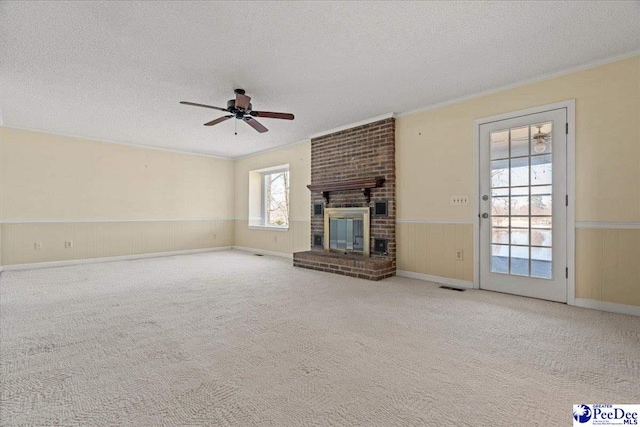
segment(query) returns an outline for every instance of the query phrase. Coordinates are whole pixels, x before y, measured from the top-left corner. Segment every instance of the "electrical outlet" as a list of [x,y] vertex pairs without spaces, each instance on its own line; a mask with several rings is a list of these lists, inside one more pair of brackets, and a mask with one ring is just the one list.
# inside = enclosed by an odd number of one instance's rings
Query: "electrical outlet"
[[37,250],[41,250],[42,248],[42,242],[35,242],[34,245],[34,249]]
[[450,205],[468,205],[469,203],[469,196],[467,195],[459,195],[457,196],[450,196]]
[[67,240],[69,241],[65,241],[65,248],[72,248],[73,246],[73,241],[71,240]]
[[457,249],[456,252],[456,260],[459,261],[463,261],[463,250],[461,249]]

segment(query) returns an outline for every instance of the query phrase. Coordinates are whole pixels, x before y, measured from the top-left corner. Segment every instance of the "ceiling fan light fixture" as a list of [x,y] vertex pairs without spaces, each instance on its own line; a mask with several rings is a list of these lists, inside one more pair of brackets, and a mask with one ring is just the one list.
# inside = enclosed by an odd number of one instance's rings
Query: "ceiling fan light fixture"
[[534,151],[539,154],[544,153],[546,150],[546,145],[544,141],[542,140],[538,140],[534,145]]
[[542,125],[537,125],[538,131],[531,137],[535,142],[533,149],[535,153],[540,154],[546,152],[546,143],[550,136],[548,133],[543,133],[541,130]]

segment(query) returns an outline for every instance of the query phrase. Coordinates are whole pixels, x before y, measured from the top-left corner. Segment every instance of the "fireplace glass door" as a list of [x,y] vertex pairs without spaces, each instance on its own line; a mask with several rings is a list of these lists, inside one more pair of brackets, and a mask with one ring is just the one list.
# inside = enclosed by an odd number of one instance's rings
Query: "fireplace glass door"
[[362,252],[364,247],[364,221],[360,219],[346,218],[330,218],[329,227],[329,247],[331,250],[352,251]]

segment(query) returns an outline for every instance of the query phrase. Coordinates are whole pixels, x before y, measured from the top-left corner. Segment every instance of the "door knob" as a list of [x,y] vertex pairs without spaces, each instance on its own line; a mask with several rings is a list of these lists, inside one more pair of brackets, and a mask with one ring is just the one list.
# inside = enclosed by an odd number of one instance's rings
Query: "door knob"
[[482,216],[482,218],[486,218],[484,219],[488,218],[489,214],[488,216],[488,213],[483,213]]
[[482,198],[483,201],[487,201],[489,197],[487,196],[489,195],[483,195]]

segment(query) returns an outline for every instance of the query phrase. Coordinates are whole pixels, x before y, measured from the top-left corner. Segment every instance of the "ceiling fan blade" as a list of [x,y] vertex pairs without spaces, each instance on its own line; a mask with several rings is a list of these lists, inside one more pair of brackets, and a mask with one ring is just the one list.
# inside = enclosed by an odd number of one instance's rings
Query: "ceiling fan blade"
[[226,112],[229,110],[219,107],[218,107],[202,104],[184,101],[179,102],[184,105],[188,105],[193,106],[208,108]]
[[235,106],[236,108],[240,108],[246,110],[249,108],[251,98],[250,97],[243,94],[238,93],[237,95],[236,93],[236,99]]
[[212,126],[225,121],[235,116],[231,115],[227,115],[229,116],[224,116],[211,121],[204,124],[206,126]]
[[257,131],[261,133],[265,133],[269,130],[256,120],[251,117],[245,117],[244,120],[247,123]]
[[255,117],[272,118],[289,120],[293,120],[294,119],[294,115],[289,113],[271,112],[263,111],[252,111],[250,114]]

